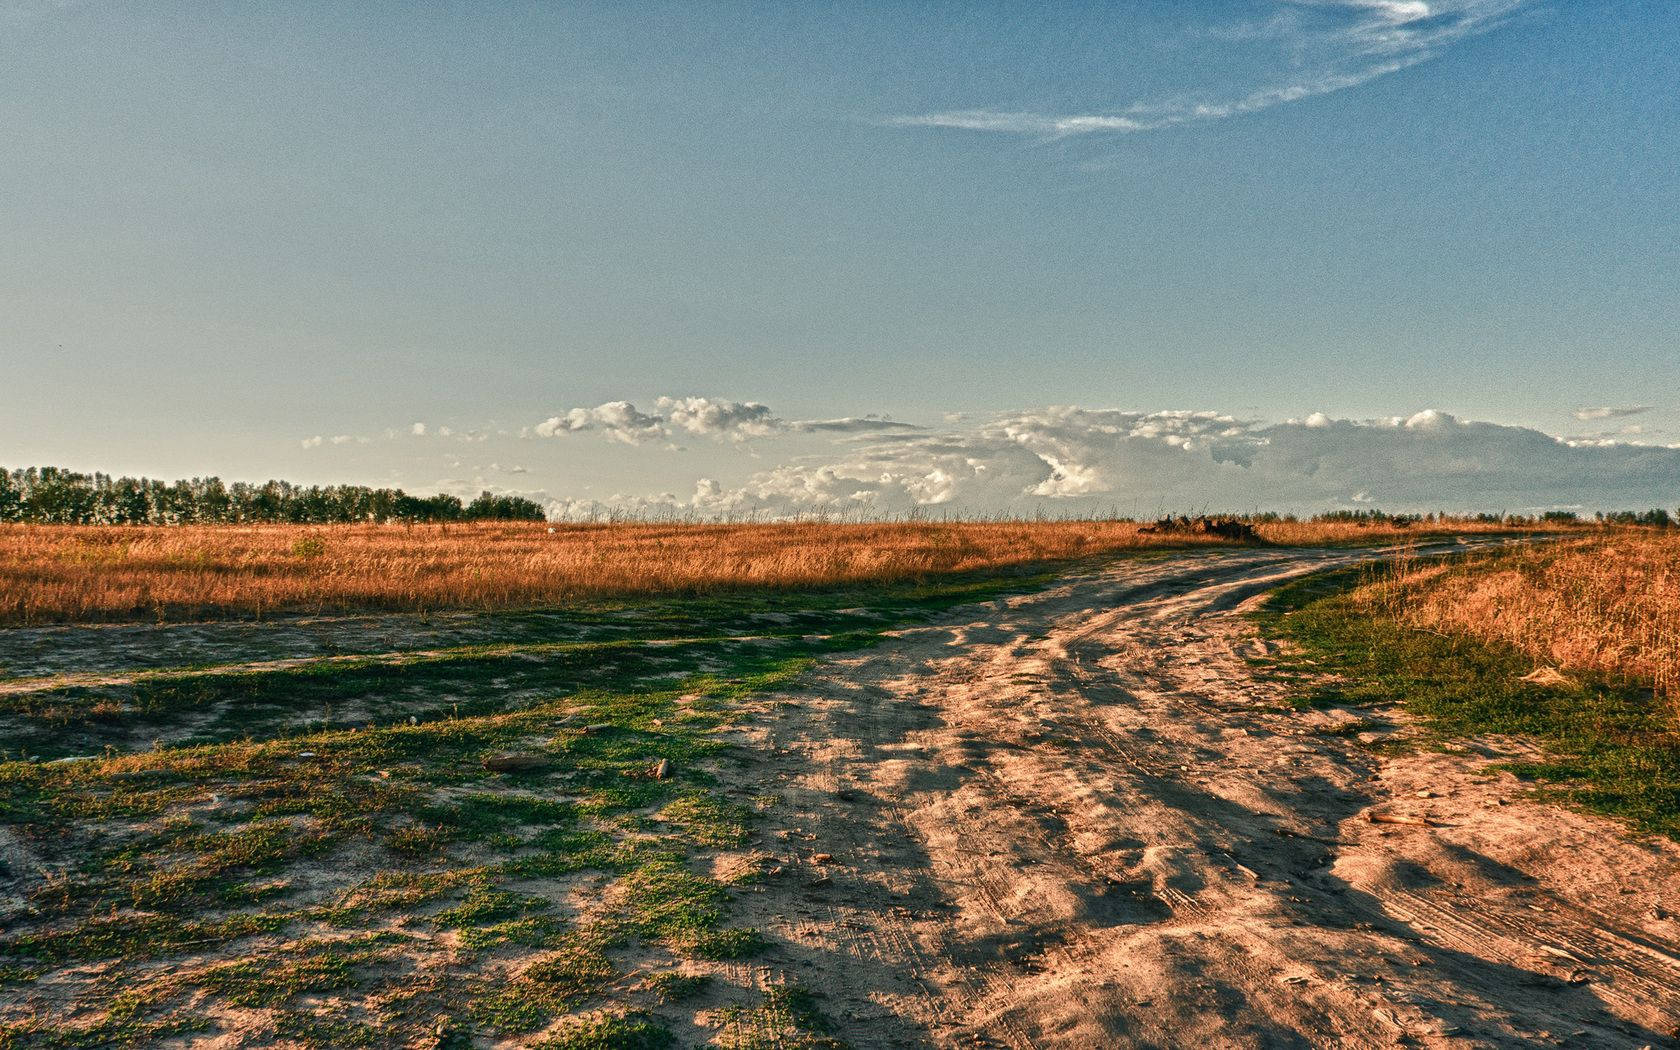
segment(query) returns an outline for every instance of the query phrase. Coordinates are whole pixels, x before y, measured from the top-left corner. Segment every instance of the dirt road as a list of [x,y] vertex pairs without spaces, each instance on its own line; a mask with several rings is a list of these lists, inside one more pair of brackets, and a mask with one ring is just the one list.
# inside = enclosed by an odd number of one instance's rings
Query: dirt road
[[[797,863],[745,902],[743,919],[773,934],[780,948],[742,980],[789,972],[823,997],[843,1039],[855,1046],[1671,1046],[1680,1010],[1680,848],[1630,838],[1609,822],[1528,801],[1516,780],[1485,768],[1519,746],[1490,740],[1458,752],[1383,757],[1359,745],[1353,712],[1288,710],[1280,686],[1258,680],[1245,658],[1258,643],[1241,614],[1245,604],[1291,576],[1367,556],[1344,552],[1240,551],[1128,562],[1028,595],[968,610],[827,667],[759,722],[753,738],[769,757],[748,778],[784,799],[795,830],[766,838],[765,850]],[[1369,812],[1427,817],[1433,826],[1370,823]],[[1406,732],[1399,713],[1358,712]]]

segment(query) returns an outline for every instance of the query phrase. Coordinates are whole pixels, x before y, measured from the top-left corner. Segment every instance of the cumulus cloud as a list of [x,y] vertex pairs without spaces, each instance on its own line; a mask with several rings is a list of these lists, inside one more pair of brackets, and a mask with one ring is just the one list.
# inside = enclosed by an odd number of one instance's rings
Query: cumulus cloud
[[1585,407],[1577,409],[1573,414],[1577,420],[1586,421],[1593,421],[1611,418],[1620,418],[1645,413],[1651,411],[1651,406],[1637,405],[1635,406],[1613,406]]
[[1672,502],[1680,490],[1680,448],[1569,441],[1526,428],[1470,421],[1434,409],[1379,419],[1349,420],[1320,413],[1275,424],[1208,410],[1128,411],[1067,406],[1010,414],[962,428],[877,433],[866,439],[847,438],[830,456],[802,456],[756,473],[737,486],[700,478],[691,494],[660,493],[556,504],[557,515],[598,517],[605,513],[689,515],[703,517],[784,517],[816,513],[883,517],[930,511],[962,514],[1123,514],[1149,516],[1169,510],[1196,509],[1310,511],[1350,505],[1374,505],[1393,510],[1515,510],[1554,505],[1640,506]]
[[414,422],[410,429],[410,433],[415,436],[424,436],[427,432],[427,427],[425,423],[421,422]]
[[[548,439],[588,432],[636,447],[702,437],[726,446],[750,442],[765,468],[719,481],[711,471],[744,469],[710,461],[690,490],[646,492],[626,478],[597,478],[628,490],[606,498],[559,499],[552,506],[556,516],[671,515],[705,518],[781,518],[817,513],[876,518],[928,512],[961,515],[1152,515],[1194,510],[1311,512],[1336,507],[1377,506],[1394,511],[1525,510],[1558,506],[1613,507],[1669,505],[1680,499],[1680,447],[1644,443],[1663,431],[1632,423],[1563,438],[1522,427],[1467,420],[1434,408],[1375,419],[1346,419],[1322,411],[1278,422],[1205,409],[1139,410],[1059,406],[982,417],[949,412],[934,426],[860,414],[788,421],[760,402],[694,396],[657,398],[646,411],[626,400],[567,410],[525,431]],[[503,430],[437,427],[426,432],[456,445],[512,436]],[[512,465],[501,450],[480,472],[491,477],[544,476],[544,464]],[[1637,405],[1579,409],[1581,419],[1616,420],[1649,410]],[[368,443],[368,439],[344,434],[305,438],[303,448]]]
[[628,401],[616,401],[602,404],[594,408],[573,408],[564,414],[551,417],[535,426],[533,431],[540,437],[554,437],[562,434],[596,430],[609,438],[629,444],[638,444],[664,437],[668,434],[665,421],[659,417],[643,413]]
[[765,436],[781,426],[781,421],[774,417],[767,406],[756,402],[740,402],[698,397],[660,397],[656,403],[657,410],[664,419],[668,430],[703,436],[739,439]]
[[537,424],[532,430],[537,436],[550,437],[584,431],[599,431],[609,438],[634,444],[691,435],[739,442],[785,434],[874,434],[921,431],[926,428],[873,414],[822,419],[784,420],[763,403],[696,396],[680,397],[659,396],[652,412],[643,412],[627,401],[610,402],[594,408],[575,408]]
[[917,425],[899,422],[875,415],[789,421],[776,416],[766,404],[696,396],[677,397],[663,396],[656,399],[652,412],[644,412],[628,401],[614,401],[592,408],[575,408],[541,422],[531,429],[537,436],[550,437],[585,431],[597,431],[612,439],[634,444],[692,436],[741,442],[787,433],[858,434],[921,430]]
[[1098,133],[1135,133],[1224,119],[1353,88],[1431,59],[1452,44],[1491,29],[1530,0],[1275,0],[1271,16],[1260,23],[1220,27],[1204,34],[1232,41],[1271,41],[1278,46],[1274,64],[1285,71],[1276,81],[1243,88],[1206,91],[1197,96],[1118,102],[1096,111],[1057,113],[1029,110],[955,109],[887,118],[888,124],[1060,138]]
[[537,424],[532,430],[539,437],[550,437],[585,431],[598,431],[608,438],[630,444],[669,439],[680,434],[740,440],[766,436],[783,425],[764,404],[713,399],[704,397],[659,397],[652,413],[643,412],[627,401],[609,402],[593,408],[575,408]]

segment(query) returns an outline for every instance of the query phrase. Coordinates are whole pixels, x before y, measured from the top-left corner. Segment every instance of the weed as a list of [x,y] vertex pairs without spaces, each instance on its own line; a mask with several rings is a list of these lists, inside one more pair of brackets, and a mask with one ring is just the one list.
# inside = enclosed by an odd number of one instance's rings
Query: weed
[[591,1016],[569,1026],[562,1032],[534,1044],[535,1050],[664,1050],[676,1044],[672,1033],[649,1014],[637,1013]]
[[787,1047],[802,1050],[841,1050],[845,1044],[831,1035],[833,1023],[817,1006],[817,994],[797,984],[777,984],[765,989],[760,1005],[754,1008],[733,1007],[723,1010],[725,1027],[717,1042],[728,1050],[780,1050]]
[[712,982],[711,976],[703,974],[689,974],[677,972],[665,972],[652,975],[644,980],[644,985],[660,1003],[674,1003],[691,999],[705,992]]

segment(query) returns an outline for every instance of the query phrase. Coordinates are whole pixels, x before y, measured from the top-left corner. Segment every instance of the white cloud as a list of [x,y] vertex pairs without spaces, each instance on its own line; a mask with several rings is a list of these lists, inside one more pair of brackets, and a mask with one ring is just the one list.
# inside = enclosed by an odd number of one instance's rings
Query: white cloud
[[737,440],[766,436],[783,424],[771,414],[767,406],[754,402],[738,402],[699,397],[660,397],[656,403],[657,411],[664,419],[668,429],[701,436],[726,437]]
[[1409,22],[1431,17],[1432,11],[1429,4],[1418,0],[1347,0],[1345,6],[1369,9],[1384,19],[1394,22]]
[[533,430],[540,437],[554,437],[562,434],[586,431],[597,431],[612,439],[629,444],[638,444],[666,436],[667,432],[664,419],[642,413],[627,401],[607,402],[594,408],[574,408],[563,414],[554,416],[536,425]]
[[1193,97],[1123,102],[1092,112],[1059,113],[965,108],[887,118],[892,125],[1032,135],[1051,139],[1096,133],[1135,133],[1224,119],[1353,88],[1431,59],[1452,43],[1489,30],[1529,0],[1306,0],[1275,0],[1273,16],[1261,23],[1210,31],[1205,34],[1230,40],[1273,40],[1280,46],[1274,64],[1289,71],[1273,83]]
[[1615,407],[1611,406],[1587,407],[1577,409],[1573,414],[1577,420],[1590,421],[1631,416],[1651,411],[1651,406],[1638,405]]
[[586,431],[597,431],[612,439],[634,444],[691,436],[742,442],[786,432],[863,432],[917,428],[872,416],[786,422],[763,403],[696,396],[677,397],[661,396],[655,401],[653,411],[644,412],[628,401],[614,401],[592,408],[575,408],[537,424],[532,430],[540,438]]
[[422,422],[414,422],[410,429],[410,433],[415,436],[424,436],[427,432],[426,424]]
[[883,432],[867,438],[842,434],[832,456],[801,456],[759,472],[733,488],[702,477],[691,494],[627,495],[557,504],[557,515],[597,517],[607,513],[739,518],[831,514],[883,517],[930,511],[964,515],[1015,514],[1153,514],[1194,509],[1310,511],[1350,505],[1377,505],[1392,510],[1510,510],[1561,503],[1595,506],[1643,506],[1673,503],[1680,494],[1680,450],[1620,443],[1600,446],[1571,442],[1525,428],[1469,421],[1433,409],[1375,420],[1338,419],[1323,413],[1282,423],[1266,423],[1211,411],[1145,412],[1061,407],[1001,416],[981,424],[940,431]]
[[[1664,431],[1632,423],[1563,438],[1521,427],[1469,421],[1435,408],[1358,421],[1319,412],[1277,423],[1206,409],[1147,411],[1061,406],[983,417],[947,412],[933,427],[864,414],[786,421],[763,403],[705,397],[662,397],[646,412],[626,400],[566,411],[528,429],[548,439],[586,431],[636,447],[701,436],[726,445],[750,442],[765,468],[747,475],[743,459],[707,460],[691,491],[638,491],[632,477],[594,478],[626,489],[613,497],[559,500],[554,513],[572,518],[616,514],[778,518],[801,515],[893,516],[925,512],[965,515],[1152,515],[1192,510],[1312,512],[1333,507],[1378,506],[1390,510],[1515,510],[1564,504],[1600,507],[1671,505],[1680,500],[1680,447],[1641,443]],[[504,458],[477,469],[489,477],[530,476],[551,482],[544,463],[508,464]],[[427,431],[459,443],[513,437],[504,430],[439,428]],[[1614,419],[1647,411],[1646,405],[1580,409],[1582,419]],[[370,439],[345,434],[305,438],[303,448],[367,443]],[[668,478],[681,466],[668,460],[657,469]],[[744,470],[720,483],[711,470]],[[454,457],[451,474],[465,470]]]

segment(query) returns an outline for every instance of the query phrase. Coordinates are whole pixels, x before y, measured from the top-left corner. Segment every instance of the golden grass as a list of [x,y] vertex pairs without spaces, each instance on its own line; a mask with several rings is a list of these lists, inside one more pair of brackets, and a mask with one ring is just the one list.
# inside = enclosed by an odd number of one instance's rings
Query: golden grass
[[[1143,534],[1136,523],[1093,521],[961,523],[642,524],[562,525],[503,523],[436,525],[0,526],[0,623],[19,624],[300,612],[520,608],[584,600],[732,590],[898,582],[1042,562],[1061,561],[1145,547],[1223,542],[1208,536]],[[1260,526],[1267,541],[1290,544],[1374,541],[1420,535],[1419,531],[1348,524],[1277,523]],[[1488,531],[1496,526],[1465,524],[1451,531]]]
[[1680,532],[1620,530],[1577,541],[1522,549],[1436,573],[1426,586],[1408,587],[1404,605],[1411,622],[1433,629],[1464,631],[1484,639],[1511,644],[1545,664],[1642,678],[1652,682],[1660,696],[1680,698]]

